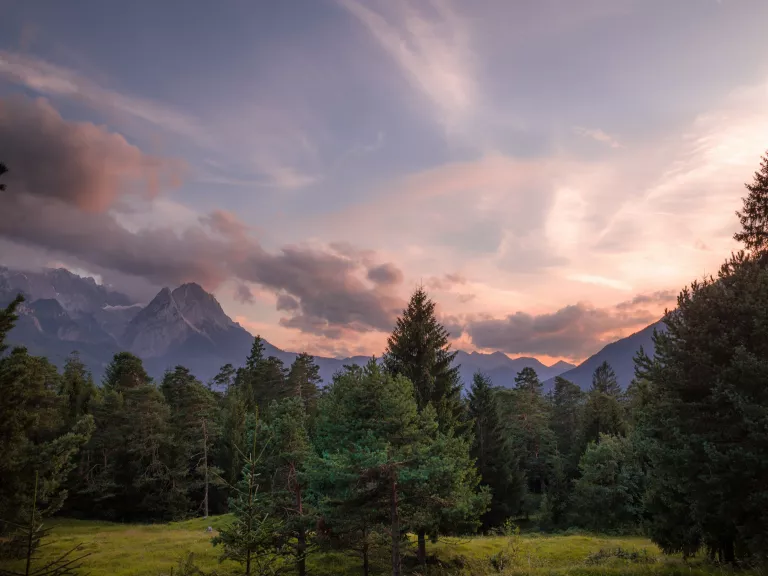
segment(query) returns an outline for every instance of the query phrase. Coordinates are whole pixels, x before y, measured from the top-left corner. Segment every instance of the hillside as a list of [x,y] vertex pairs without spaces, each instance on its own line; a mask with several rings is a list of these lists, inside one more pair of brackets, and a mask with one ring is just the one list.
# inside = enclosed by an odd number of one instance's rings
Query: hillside
[[[652,355],[654,350],[653,339],[653,330],[664,330],[665,325],[659,321],[627,337],[607,345],[598,352],[574,368],[559,375],[573,382],[585,390],[589,389],[591,385],[593,372],[602,362],[607,361],[615,371],[620,386],[624,389],[629,385],[634,377],[634,358],[641,346],[647,354]],[[554,376],[545,382],[545,389],[551,389],[554,384]]]

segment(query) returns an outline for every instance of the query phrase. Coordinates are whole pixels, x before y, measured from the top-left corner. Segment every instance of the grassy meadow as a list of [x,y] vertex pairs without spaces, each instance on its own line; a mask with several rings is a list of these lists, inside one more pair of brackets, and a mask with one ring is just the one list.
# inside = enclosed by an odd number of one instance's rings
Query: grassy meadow
[[[620,537],[580,534],[546,535],[535,533],[524,533],[517,536],[503,537],[446,538],[435,544],[427,544],[431,558],[427,574],[481,576],[496,574],[566,574],[570,575],[667,574],[729,574],[732,570],[707,564],[701,559],[685,562],[680,558],[665,556],[648,539],[641,537]],[[207,573],[213,571],[222,576],[244,573],[236,563],[218,563],[220,549],[212,547],[210,541],[217,529],[228,520],[227,515],[165,524],[143,525],[71,520],[57,520],[51,523],[52,531],[41,551],[42,558],[60,554],[79,544],[90,554],[84,561],[81,573],[93,576],[155,576],[177,574],[178,560],[193,552],[195,564]],[[311,555],[308,563],[310,574],[321,576],[362,574],[358,558],[341,553],[318,553]],[[379,558],[375,558],[372,574],[388,574],[388,551],[382,550]],[[413,550],[408,550],[403,563],[413,564]],[[214,534],[207,532],[206,527],[211,525]],[[618,547],[622,550],[618,557],[614,554]]]

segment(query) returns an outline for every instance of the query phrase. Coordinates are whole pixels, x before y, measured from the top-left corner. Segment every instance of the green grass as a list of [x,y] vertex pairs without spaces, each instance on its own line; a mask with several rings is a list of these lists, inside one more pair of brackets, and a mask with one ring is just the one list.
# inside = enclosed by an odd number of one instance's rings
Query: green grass
[[[533,533],[510,539],[503,537],[446,538],[435,544],[428,544],[428,553],[435,555],[439,563],[427,567],[430,575],[454,575],[483,576],[493,574],[514,574],[594,576],[627,574],[636,575],[653,575],[668,574],[692,576],[708,574],[729,574],[729,570],[706,564],[702,560],[686,563],[679,558],[665,556],[647,539],[640,537],[617,537],[582,535],[541,535]],[[221,575],[243,574],[237,564],[217,562],[220,550],[213,548],[210,542],[212,535],[204,530],[210,525],[216,530],[229,520],[226,516],[165,524],[142,525],[70,520],[58,520],[51,522],[52,531],[43,550],[46,557],[62,553],[80,543],[90,556],[85,559],[82,572],[95,576],[158,576],[168,573],[187,552],[194,552],[196,565],[207,571],[215,569]],[[361,574],[359,559],[340,553],[317,553],[308,561],[310,573],[317,576]],[[601,559],[597,564],[587,562],[588,557],[601,551],[618,547],[630,551],[647,551],[649,562],[636,562],[614,558]],[[493,568],[489,558],[503,550],[507,550],[507,563],[502,573]],[[387,551],[383,550],[375,574],[387,574]]]

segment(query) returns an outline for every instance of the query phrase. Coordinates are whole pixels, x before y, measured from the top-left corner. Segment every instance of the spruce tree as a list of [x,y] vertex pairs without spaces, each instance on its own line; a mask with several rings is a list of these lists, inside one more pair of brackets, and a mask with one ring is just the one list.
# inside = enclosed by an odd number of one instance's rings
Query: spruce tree
[[118,353],[108,367],[102,396],[91,406],[97,429],[87,447],[92,463],[85,491],[93,505],[92,513],[98,517],[122,521],[156,519],[169,519],[183,516],[186,511],[186,498],[183,487],[173,481],[173,437],[170,425],[170,410],[162,394],[149,378],[140,359],[129,353]]
[[223,550],[219,560],[232,560],[245,566],[245,575],[272,576],[286,570],[286,560],[287,544],[282,536],[283,526],[279,519],[269,515],[267,508],[266,497],[262,489],[262,480],[258,471],[262,456],[263,446],[259,446],[257,432],[257,420],[253,415],[249,415],[247,425],[247,447],[243,447],[243,466],[241,478],[233,488],[234,495],[229,499],[229,511],[234,519],[212,539],[213,546],[221,546]]
[[217,374],[210,383],[209,387],[225,394],[228,389],[233,386],[237,372],[231,363],[227,363],[221,367]]
[[311,416],[315,415],[318,401],[320,386],[322,382],[319,372],[319,368],[311,355],[304,353],[300,353],[295,359],[290,367],[287,378],[287,392],[289,396],[294,396],[300,398],[304,407],[306,412]]
[[513,451],[507,442],[500,419],[500,410],[497,393],[488,377],[481,373],[475,373],[469,395],[469,403],[468,412],[474,424],[474,438],[472,453],[482,480],[482,484],[490,488],[492,497],[489,510],[483,517],[483,524],[486,528],[500,525],[516,511],[516,507],[510,506],[510,502],[520,502],[522,483],[519,466]]
[[219,470],[212,466],[212,454],[214,446],[220,434],[219,412],[215,396],[183,366],[176,366],[173,371],[166,371],[160,389],[170,409],[170,423],[172,469],[175,477],[174,484],[184,491],[195,511],[202,511],[204,518],[209,515],[211,482],[219,475]]
[[302,397],[291,397],[278,402],[274,401],[270,408],[268,417],[260,431],[265,445],[261,466],[269,491],[265,503],[266,514],[280,522],[282,536],[294,559],[299,576],[306,576],[306,558],[311,544],[310,537],[313,521],[312,507],[307,497],[306,465],[310,455],[310,447],[307,426],[308,419]]
[[[86,415],[70,423],[65,420],[64,399],[56,394],[60,387],[60,378],[56,368],[45,359],[32,356],[23,348],[15,348],[7,355],[0,357],[0,451],[0,540],[14,531],[13,525],[24,525],[32,510],[32,494],[36,495],[34,505],[39,513],[51,515],[61,508],[67,496],[65,483],[70,472],[76,465],[78,452],[93,432],[92,418]],[[23,300],[20,296],[0,313],[0,351],[7,351],[6,338],[17,318],[16,309]],[[34,490],[35,478],[39,478],[39,488]]]
[[555,378],[552,400],[552,414],[551,427],[554,433],[557,444],[558,453],[563,460],[563,471],[567,478],[575,478],[578,472],[578,462],[580,458],[582,445],[581,439],[584,410],[584,394],[579,386],[559,376]]
[[692,554],[702,545],[725,562],[750,559],[765,562],[768,545],[768,520],[764,512],[768,496],[768,439],[764,424],[768,419],[768,388],[763,384],[768,378],[768,338],[762,327],[768,322],[768,270],[760,259],[739,252],[722,266],[717,278],[694,283],[679,295],[677,309],[665,315],[666,332],[655,334],[655,355],[638,359],[640,376],[650,384],[650,401],[638,426],[646,438],[652,470],[648,495],[649,529],[652,537],[664,551]]
[[584,447],[590,442],[599,442],[602,434],[613,435],[624,435],[627,430],[621,392],[613,370],[607,362],[603,362],[595,371],[593,375],[592,387],[588,393],[584,413],[584,419],[583,432],[581,440]]
[[385,370],[394,375],[402,375],[413,383],[416,395],[417,407],[422,411],[430,402],[436,409],[441,430],[446,431],[454,427],[461,421],[463,409],[460,398],[461,386],[458,374],[459,366],[451,366],[457,353],[450,350],[449,333],[438,321],[435,314],[435,304],[421,287],[413,293],[408,305],[396,322],[396,326],[388,339],[387,346],[383,359]]
[[223,424],[219,450],[222,473],[227,485],[234,485],[239,479],[243,466],[241,449],[246,443],[246,422],[248,413],[244,390],[236,385],[227,389],[222,402],[222,416]]
[[[364,367],[350,366],[336,376],[319,408],[315,446],[320,458],[313,463],[309,473],[311,489],[323,515],[322,522],[324,531],[344,535],[347,543],[357,542],[363,550],[363,568],[368,568],[368,549],[364,544],[373,526],[386,525],[390,538],[392,576],[401,575],[401,549],[405,537],[404,508],[408,489],[414,489],[425,477],[419,466],[424,440],[424,428],[428,425],[418,411],[412,383],[402,376],[395,377],[381,370],[374,358]],[[346,516],[346,510],[355,509],[355,515]]]
[[762,157],[761,167],[750,186],[741,215],[742,230],[735,235],[749,251],[733,254],[721,267],[716,277],[694,282],[679,294],[676,310],[668,311],[664,318],[667,331],[654,333],[654,354],[652,358],[641,352],[636,359],[636,379],[645,383],[644,405],[636,427],[652,470],[647,497],[649,535],[666,552],[694,553],[703,545],[711,556],[726,562],[745,561],[768,563],[768,515],[768,435],[765,424],[768,420],[768,333],[768,271],[765,258],[768,206],[768,158]]
[[740,220],[742,229],[734,234],[734,239],[742,243],[748,251],[755,253],[763,253],[768,247],[768,153],[761,158],[761,168],[755,173],[753,182],[745,185],[749,193],[743,198],[743,210],[736,213]]
[[72,425],[83,416],[89,413],[89,405],[91,400],[97,393],[91,374],[80,359],[79,353],[75,351],[70,354],[65,363],[58,393],[64,400],[65,421],[68,425]]
[[517,512],[523,513],[526,517],[536,512],[540,506],[540,498],[545,492],[552,470],[553,456],[556,452],[556,441],[550,426],[551,408],[542,392],[543,386],[536,373],[532,368],[526,367],[518,373],[515,379],[515,389],[505,390],[499,394],[500,405],[506,430],[505,435],[516,453],[515,455],[525,479],[525,490],[522,500],[517,506]]
[[599,443],[590,443],[579,464],[581,475],[574,483],[572,502],[574,511],[573,524],[595,531],[617,530],[627,532],[636,532],[644,514],[643,500],[644,496],[646,471],[642,469],[638,456],[630,439],[618,436],[602,435]]

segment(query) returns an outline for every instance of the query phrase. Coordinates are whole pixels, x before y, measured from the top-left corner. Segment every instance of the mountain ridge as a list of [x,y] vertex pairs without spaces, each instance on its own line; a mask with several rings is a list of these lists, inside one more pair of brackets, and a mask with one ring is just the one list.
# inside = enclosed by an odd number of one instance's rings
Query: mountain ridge
[[[83,278],[64,269],[47,269],[40,272],[22,272],[0,267],[0,304],[6,304],[20,291],[29,300],[22,305],[20,322],[9,337],[13,343],[27,346],[32,353],[46,355],[60,367],[70,352],[76,348],[97,379],[115,352],[127,350],[142,358],[149,373],[158,379],[166,369],[182,363],[204,381],[212,378],[223,364],[243,365],[253,343],[253,335],[227,315],[216,298],[192,281],[172,289],[164,286],[148,304],[143,305],[110,287],[101,286],[92,278]],[[464,387],[469,389],[474,373],[479,371],[489,376],[496,386],[513,387],[516,374],[525,367],[533,368],[545,384],[545,389],[550,388],[555,376],[574,373],[579,385],[584,379],[578,366],[562,361],[549,366],[532,357],[511,358],[502,352],[484,353],[458,350],[456,360]],[[315,356],[323,381],[327,382],[346,364],[364,364],[370,357],[331,358]],[[265,354],[277,357],[288,366],[298,353],[284,351],[265,341]]]

